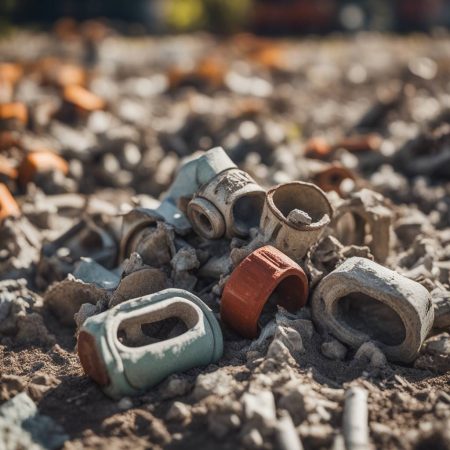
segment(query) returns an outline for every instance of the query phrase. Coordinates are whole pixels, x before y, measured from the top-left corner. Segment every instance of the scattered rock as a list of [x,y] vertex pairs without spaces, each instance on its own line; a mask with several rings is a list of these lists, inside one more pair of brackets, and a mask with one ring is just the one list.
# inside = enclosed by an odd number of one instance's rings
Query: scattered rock
[[180,402],[174,402],[168,411],[166,416],[167,420],[171,420],[179,422],[188,422],[190,419],[191,415],[189,407],[184,403]]
[[368,361],[369,365],[373,367],[378,368],[385,367],[387,364],[387,360],[384,354],[374,343],[369,341],[361,345],[355,354],[354,358],[355,360]]
[[339,340],[333,339],[322,343],[321,347],[321,351],[323,355],[329,359],[342,361],[344,359],[347,353],[347,349]]

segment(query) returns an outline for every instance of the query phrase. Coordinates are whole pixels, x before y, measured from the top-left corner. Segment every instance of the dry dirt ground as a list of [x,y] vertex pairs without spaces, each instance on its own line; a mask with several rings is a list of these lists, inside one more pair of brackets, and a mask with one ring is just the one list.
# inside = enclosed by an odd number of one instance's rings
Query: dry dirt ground
[[[180,158],[196,150],[222,145],[235,162],[265,187],[293,179],[314,180],[316,158],[306,154],[306,141],[318,135],[334,143],[347,133],[379,133],[383,143],[375,150],[352,152],[340,148],[324,162],[337,161],[357,174],[355,188],[368,187],[381,193],[393,214],[393,240],[386,264],[449,299],[450,224],[450,37],[442,31],[435,35],[389,36],[361,34],[352,38],[336,36],[261,43],[243,35],[223,42],[206,35],[159,38],[126,38],[110,31],[99,42],[50,34],[23,33],[0,40],[0,56],[3,60],[24,62],[27,74],[16,89],[16,98],[29,104],[31,119],[27,129],[11,130],[20,143],[2,150],[12,162],[35,141],[55,148],[71,165],[66,179],[42,179],[33,187],[13,189],[25,215],[37,233],[37,244],[27,244],[32,255],[28,267],[12,270],[2,252],[0,279],[26,278],[28,287],[2,287],[2,293],[13,291],[13,302],[25,297],[27,304],[13,320],[15,325],[0,333],[0,404],[24,390],[36,401],[40,412],[56,420],[69,436],[63,449],[138,448],[208,449],[277,448],[276,429],[263,417],[249,418],[243,408],[242,393],[272,391],[277,411],[289,411],[305,449],[331,448],[341,429],[345,388],[354,384],[368,390],[370,437],[373,448],[450,449],[450,352],[425,352],[411,365],[371,365],[366,359],[354,360],[355,350],[348,348],[344,360],[330,360],[321,353],[321,344],[330,337],[300,329],[304,352],[266,355],[269,342],[249,354],[249,343],[224,327],[225,354],[218,364],[174,375],[142,396],[113,402],[83,373],[76,351],[76,324],[65,325],[42,300],[50,283],[64,278],[69,271],[49,275],[51,265],[40,253],[41,242],[53,239],[80,217],[43,208],[46,195],[79,192],[99,197],[121,212],[129,209],[134,194],[158,196],[168,187]],[[59,109],[60,89],[42,78],[33,63],[49,55],[83,64],[89,72],[88,88],[107,100],[107,113],[75,118],[47,112]],[[326,240],[310,263],[320,272],[315,282],[356,249],[347,252]],[[194,289],[217,314],[220,297],[200,276]],[[115,218],[104,218],[116,242],[120,239],[120,224]],[[20,232],[2,229],[2,247]],[[202,69],[191,63],[209,58]],[[309,321],[309,307],[300,316]],[[131,152],[122,151],[125,145],[135,146]],[[113,135],[112,130],[122,127],[122,134]],[[432,335],[447,331],[434,329]]]

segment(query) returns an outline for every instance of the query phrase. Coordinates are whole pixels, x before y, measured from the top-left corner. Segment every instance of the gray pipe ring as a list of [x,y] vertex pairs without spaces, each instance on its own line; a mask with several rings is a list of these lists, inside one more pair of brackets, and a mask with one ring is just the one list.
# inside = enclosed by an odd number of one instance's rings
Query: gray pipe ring
[[434,314],[430,294],[422,285],[376,263],[364,258],[354,257],[348,259],[331,273],[322,279],[315,291],[312,301],[313,320],[319,328],[332,334],[338,339],[354,348],[358,348],[363,343],[370,340],[376,343],[389,359],[402,362],[411,362],[417,355],[433,324]]
[[[251,227],[258,227],[264,204],[265,192],[247,173],[239,169],[232,168],[220,173],[201,187],[194,198],[188,205],[187,214],[195,231],[203,237],[214,239],[222,237],[219,233],[213,233],[210,226],[222,230],[218,223],[218,212],[223,218],[226,238],[239,237],[246,237]],[[208,225],[204,222],[204,216],[209,217],[210,214],[217,221],[217,225],[212,224]]]
[[[311,183],[297,181],[278,185],[268,191],[261,219],[260,226],[266,241],[271,243],[277,248],[292,258],[297,261],[305,256],[313,244],[315,244],[322,234],[325,228],[329,224],[333,214],[333,210],[325,193],[318,187]],[[300,210],[310,216],[311,222],[307,224],[295,223],[288,219],[289,213],[296,209]]]

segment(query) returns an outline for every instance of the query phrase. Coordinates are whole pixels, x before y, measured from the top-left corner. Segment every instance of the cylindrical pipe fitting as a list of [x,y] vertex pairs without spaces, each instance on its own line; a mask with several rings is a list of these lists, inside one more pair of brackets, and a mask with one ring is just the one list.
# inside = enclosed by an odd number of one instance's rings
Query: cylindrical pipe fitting
[[264,203],[265,191],[245,172],[236,168],[231,168],[219,174],[201,187],[192,201],[188,204],[187,213],[195,231],[202,236],[211,239],[221,238],[225,234],[229,239],[235,236],[246,237],[251,227],[258,227]]
[[294,312],[304,306],[308,297],[308,281],[306,275],[300,266],[284,254],[272,246],[265,246],[256,250],[243,260],[232,273],[224,288],[221,300],[220,309],[221,319],[231,328],[246,338],[255,338],[258,334],[258,321],[264,307],[274,293],[276,303],[289,311]]
[[[211,310],[195,295],[180,289],[169,289],[128,301],[98,315],[89,318],[84,322],[78,337],[78,354],[85,373],[100,385],[106,394],[113,398],[137,394],[157,384],[172,373],[181,372],[197,366],[203,366],[218,361],[223,351],[223,340],[220,327]],[[161,331],[166,324],[172,325],[160,337]],[[173,319],[177,320],[177,327],[173,327]],[[184,326],[178,330],[180,320]],[[171,321],[164,324],[165,319]]]
[[354,257],[348,259],[331,273],[322,279],[315,291],[312,301],[313,319],[318,326],[354,348],[359,348],[364,342],[374,341],[390,360],[404,362],[410,362],[415,358],[423,342],[433,325],[434,313],[430,295],[422,285],[376,263],[364,258]]
[[268,191],[260,224],[265,240],[295,260],[303,258],[314,243],[319,239],[325,228],[330,222],[333,212],[330,202],[323,191],[312,183],[302,182],[297,181],[276,186]]
[[199,234],[209,239],[215,239],[224,235],[225,233],[225,221],[223,216],[219,210],[208,200],[204,198],[198,197],[192,200],[189,205],[189,216],[192,224],[194,224],[194,229],[199,230]]
[[[383,263],[387,258],[389,253],[390,237],[390,230],[392,218],[392,211],[383,204],[384,199],[382,195],[367,189],[363,189],[360,191],[352,194],[349,199],[341,203],[336,209],[332,225],[339,239],[345,244],[368,245],[376,261]],[[370,241],[367,239],[370,233]]]

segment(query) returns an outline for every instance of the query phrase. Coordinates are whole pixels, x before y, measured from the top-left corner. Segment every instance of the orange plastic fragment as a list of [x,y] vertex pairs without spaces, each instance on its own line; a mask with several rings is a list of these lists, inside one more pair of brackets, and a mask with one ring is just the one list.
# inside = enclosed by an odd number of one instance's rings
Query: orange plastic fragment
[[20,209],[18,205],[13,196],[7,187],[7,186],[0,182],[0,220],[3,220],[9,217],[16,217],[20,215]]
[[43,150],[29,153],[23,160],[18,169],[20,183],[24,185],[33,180],[36,174],[52,171],[60,171],[66,175],[68,173],[69,169],[68,163],[62,158],[56,154],[50,151]]

